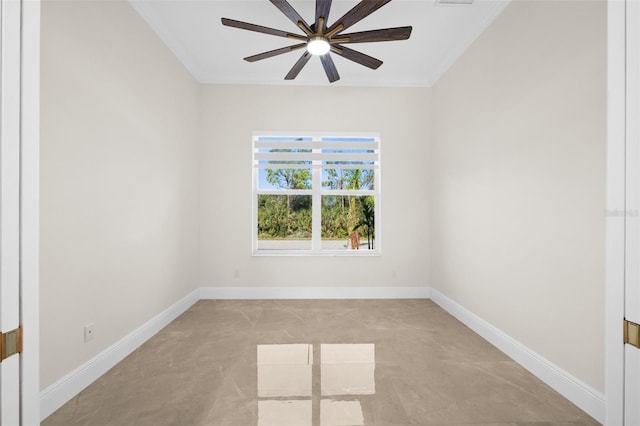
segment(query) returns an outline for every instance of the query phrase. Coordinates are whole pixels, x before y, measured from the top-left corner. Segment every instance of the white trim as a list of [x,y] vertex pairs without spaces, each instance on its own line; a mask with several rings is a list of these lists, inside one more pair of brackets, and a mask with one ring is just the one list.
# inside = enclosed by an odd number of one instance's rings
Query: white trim
[[[293,86],[297,87],[314,86],[326,86],[327,82],[326,78],[322,79],[321,78],[304,81],[292,80],[268,80],[260,81],[244,79],[239,79],[227,76],[222,76],[215,78],[206,78],[193,73],[194,77],[200,83],[204,85],[219,86]],[[336,87],[351,88],[427,88],[432,87],[434,83],[426,79],[399,81],[393,81],[374,79],[360,79],[348,81],[339,80],[331,84]]]
[[41,393],[41,419],[42,421],[149,339],[199,300],[316,299],[430,299],[532,373],[597,420],[604,423],[605,415],[605,397],[600,393],[530,349],[515,340],[484,320],[434,289],[423,286],[381,287],[257,287],[203,287],[196,290],[125,337],[95,357],[62,378]]
[[598,421],[604,424],[605,418],[605,399],[604,395],[592,388],[543,357],[520,343],[483,319],[436,290],[431,288],[430,294],[433,301],[445,310],[514,360],[533,374]]
[[[350,249],[344,248],[346,249],[338,250],[305,249],[293,250],[271,250],[265,249],[257,250],[253,250],[252,256],[257,257],[279,257],[277,256],[298,257],[310,256],[317,257],[379,257],[382,255],[380,250],[378,248],[357,250]],[[344,241],[346,246],[348,240],[345,237]]]
[[605,384],[606,406],[606,424],[615,425],[622,425],[624,416],[624,347],[621,343],[623,338],[621,323],[624,316],[625,232],[625,217],[627,213],[625,203],[625,83],[625,48],[626,44],[625,25],[625,3],[621,0],[609,0],[607,9],[608,53],[607,64],[608,68],[607,131],[607,159],[606,182],[607,193],[606,208],[606,252],[605,263],[606,275],[605,296],[606,300],[605,329]]
[[46,418],[126,357],[163,328],[174,320],[199,300],[199,289],[191,293],[126,336],[93,358],[69,373],[40,393],[40,403],[41,421]]
[[23,341],[23,352],[21,356],[21,419],[23,425],[34,425],[40,422],[39,376],[40,372],[39,303],[39,164],[40,152],[39,148],[40,76],[40,0],[22,0],[22,71],[21,138],[21,231],[21,323],[25,331]]
[[[21,209],[20,194],[21,163],[20,159],[21,137],[21,85],[22,71],[21,67],[22,31],[22,2],[15,0],[1,0],[0,5],[0,234],[0,331],[8,332],[20,326],[20,238]],[[21,393],[20,389],[22,356],[14,355],[0,364],[0,425],[12,425],[20,423]]]
[[425,299],[429,298],[429,287],[414,287],[206,287],[197,289],[108,348],[52,384],[40,393],[40,421],[45,419],[131,353],[199,300],[206,299],[366,299],[397,299],[416,298]]
[[200,289],[200,299],[240,299],[244,300],[267,299],[415,299],[428,299],[430,295],[428,287],[420,286],[388,287],[349,287],[345,286],[335,287],[235,287],[204,287]]
[[[0,204],[1,208],[0,221],[0,297],[0,326],[4,332],[19,326],[20,238],[20,153],[21,131],[20,125],[21,103],[21,3],[13,0],[2,0],[0,16],[1,20],[0,27],[1,56],[0,60],[1,98],[0,112],[1,116],[0,133]],[[0,386],[0,393],[5,396],[5,389]],[[2,412],[1,417],[6,420],[6,413]],[[8,406],[3,406],[5,412],[9,410]]]
[[255,148],[267,148],[290,149],[316,149],[320,150],[325,149],[334,149],[361,150],[378,149],[380,144],[376,141],[366,142],[341,142],[319,141],[293,141],[283,138],[282,141],[275,140],[263,141],[254,141]]

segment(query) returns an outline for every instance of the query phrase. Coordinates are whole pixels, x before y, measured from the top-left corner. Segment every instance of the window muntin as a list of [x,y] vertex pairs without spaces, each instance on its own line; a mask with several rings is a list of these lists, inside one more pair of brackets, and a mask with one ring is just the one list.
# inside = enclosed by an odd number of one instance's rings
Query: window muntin
[[271,134],[261,132],[253,134],[253,224],[254,228],[253,249],[254,254],[347,254],[357,255],[379,254],[380,154],[380,137],[375,134],[342,135],[312,134]]

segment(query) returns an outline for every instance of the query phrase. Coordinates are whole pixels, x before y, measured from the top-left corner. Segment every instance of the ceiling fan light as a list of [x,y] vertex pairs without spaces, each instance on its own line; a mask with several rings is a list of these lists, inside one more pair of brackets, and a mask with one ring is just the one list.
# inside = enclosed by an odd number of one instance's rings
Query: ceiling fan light
[[328,41],[323,37],[315,37],[311,39],[307,44],[307,48],[308,52],[314,55],[318,56],[327,54],[330,50],[330,45]]

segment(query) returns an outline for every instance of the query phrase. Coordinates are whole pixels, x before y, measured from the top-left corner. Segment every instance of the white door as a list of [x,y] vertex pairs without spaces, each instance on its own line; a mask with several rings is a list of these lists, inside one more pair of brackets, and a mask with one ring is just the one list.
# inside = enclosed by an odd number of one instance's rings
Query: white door
[[[640,324],[640,165],[640,0],[627,0],[626,5],[626,123],[627,169],[627,232],[625,292],[625,318],[633,323]],[[624,401],[625,425],[634,426],[640,425],[640,348],[626,344],[624,353],[625,363],[624,368],[625,394]]]
[[[0,89],[0,234],[0,330],[5,333],[18,328],[20,321],[20,165],[21,69],[21,4],[19,0],[2,0],[0,11],[1,62],[0,71],[1,84]],[[20,425],[20,355],[14,355],[0,362],[0,426]]]
[[22,342],[23,353],[5,350],[0,363],[0,426],[39,425],[39,305],[38,301],[39,291],[38,256],[39,236],[39,64],[40,0],[0,0],[0,331],[5,333],[14,331],[21,325],[24,330]]

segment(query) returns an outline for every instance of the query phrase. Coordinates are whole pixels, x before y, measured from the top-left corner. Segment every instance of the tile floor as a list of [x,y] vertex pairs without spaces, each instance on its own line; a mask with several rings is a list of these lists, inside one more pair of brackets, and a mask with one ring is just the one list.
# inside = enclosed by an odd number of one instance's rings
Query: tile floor
[[300,300],[296,301],[200,301],[114,368],[45,420],[43,426],[102,425],[122,425],[335,426],[375,425],[382,426],[431,425],[594,425],[598,423],[429,300]]

